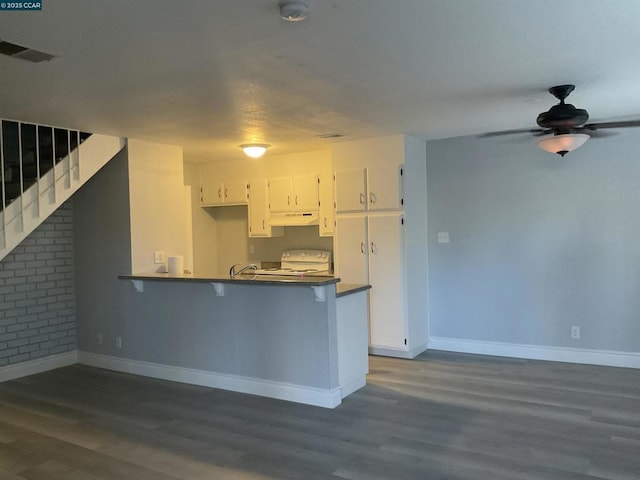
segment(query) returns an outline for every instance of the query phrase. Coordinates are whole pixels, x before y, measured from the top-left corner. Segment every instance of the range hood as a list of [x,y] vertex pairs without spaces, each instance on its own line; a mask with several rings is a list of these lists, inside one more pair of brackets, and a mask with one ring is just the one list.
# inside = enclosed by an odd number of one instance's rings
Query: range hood
[[270,219],[270,226],[294,226],[319,225],[319,216],[318,212],[288,212],[286,213],[272,213]]

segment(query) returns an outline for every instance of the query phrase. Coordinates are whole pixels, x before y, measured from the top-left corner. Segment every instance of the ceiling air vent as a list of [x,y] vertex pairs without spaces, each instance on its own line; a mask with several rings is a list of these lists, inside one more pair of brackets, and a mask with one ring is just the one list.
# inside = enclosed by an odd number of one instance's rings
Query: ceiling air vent
[[56,57],[53,55],[23,46],[0,40],[0,54],[29,61],[35,63],[46,61],[49,61]]

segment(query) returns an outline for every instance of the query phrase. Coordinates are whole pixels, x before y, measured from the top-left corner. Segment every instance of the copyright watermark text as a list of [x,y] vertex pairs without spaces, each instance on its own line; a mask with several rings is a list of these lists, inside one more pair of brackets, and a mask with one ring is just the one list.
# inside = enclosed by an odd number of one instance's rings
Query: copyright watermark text
[[2,1],[4,2],[0,2],[0,11],[4,10],[5,11],[14,10],[12,11],[21,10],[42,10],[42,1],[30,2],[6,2]]

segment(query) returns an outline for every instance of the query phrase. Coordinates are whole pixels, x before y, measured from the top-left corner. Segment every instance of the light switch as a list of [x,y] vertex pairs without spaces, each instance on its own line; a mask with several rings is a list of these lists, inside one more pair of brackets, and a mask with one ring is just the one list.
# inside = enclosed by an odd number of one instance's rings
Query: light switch
[[437,243],[449,243],[449,233],[447,232],[438,232],[437,235]]

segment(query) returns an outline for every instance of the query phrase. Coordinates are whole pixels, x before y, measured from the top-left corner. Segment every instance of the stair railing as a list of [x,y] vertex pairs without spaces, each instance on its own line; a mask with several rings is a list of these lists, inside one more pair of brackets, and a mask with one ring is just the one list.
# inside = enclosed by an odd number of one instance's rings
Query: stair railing
[[[0,119],[0,213],[2,217],[3,245],[7,245],[7,224],[12,219],[7,218],[7,208],[14,202],[18,202],[21,228],[24,228],[24,194],[29,188],[34,187],[35,207],[38,217],[41,210],[41,196],[49,186],[41,186],[41,179],[51,170],[51,187],[54,203],[58,200],[58,188],[56,175],[63,178],[63,188],[70,188],[72,180],[80,178],[79,146],[90,134],[74,130],[4,119]],[[57,169],[63,172],[56,172],[56,167],[60,162],[65,162]]]

